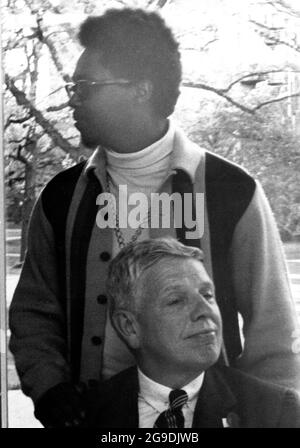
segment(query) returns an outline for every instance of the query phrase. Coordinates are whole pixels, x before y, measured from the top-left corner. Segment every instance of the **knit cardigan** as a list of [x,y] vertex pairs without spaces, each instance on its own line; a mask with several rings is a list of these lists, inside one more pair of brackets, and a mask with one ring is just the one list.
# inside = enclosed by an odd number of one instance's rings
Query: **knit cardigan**
[[[19,282],[14,295],[9,314],[11,334],[10,348],[14,356],[23,391],[35,401],[48,389],[63,381],[93,380],[101,378],[101,369],[107,311],[105,283],[112,247],[112,229],[94,229],[97,211],[96,198],[103,190],[103,184],[89,163],[82,162],[55,176],[42,191],[32,214],[28,238],[28,248]],[[184,162],[172,168],[161,190],[169,193],[178,192],[184,197],[184,193],[204,192],[205,202],[204,233],[201,238],[186,239],[186,228],[150,229],[150,237],[173,235],[185,244],[201,247],[205,255],[205,266],[215,283],[216,297],[223,320],[224,349],[222,353],[222,361],[261,378],[300,390],[300,354],[295,348],[295,336],[297,328],[296,313],[290,290],[280,239],[271,210],[260,185],[242,168],[218,156],[200,149],[185,137],[176,135],[177,151]],[[91,273],[95,276],[94,297],[89,296],[86,280]],[[243,320],[242,342],[239,330],[239,314]],[[82,365],[86,369],[82,375]]]

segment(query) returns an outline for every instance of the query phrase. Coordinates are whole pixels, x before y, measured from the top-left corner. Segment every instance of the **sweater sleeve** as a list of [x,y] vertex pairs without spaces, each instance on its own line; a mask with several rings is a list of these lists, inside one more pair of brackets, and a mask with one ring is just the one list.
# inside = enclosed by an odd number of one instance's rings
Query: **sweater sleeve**
[[237,367],[260,378],[295,389],[300,390],[300,359],[299,340],[296,339],[299,334],[299,325],[295,305],[291,294],[286,265],[278,230],[270,206],[261,187],[258,183],[251,202],[236,227],[233,238],[230,254],[234,287],[238,310],[241,314],[243,321],[244,351],[237,362]]
[[45,215],[40,197],[36,204],[31,218],[28,235],[28,247],[21,275],[13,297],[9,312],[9,321],[11,333],[10,344],[10,349],[14,356],[17,370],[19,375],[23,392],[32,398],[34,402],[45,392],[50,388],[61,382],[70,380],[70,370],[66,358],[66,328],[65,315],[59,299],[59,294],[55,248],[52,228]]
[[285,394],[282,405],[279,419],[277,427],[280,428],[300,428],[300,396],[289,389]]

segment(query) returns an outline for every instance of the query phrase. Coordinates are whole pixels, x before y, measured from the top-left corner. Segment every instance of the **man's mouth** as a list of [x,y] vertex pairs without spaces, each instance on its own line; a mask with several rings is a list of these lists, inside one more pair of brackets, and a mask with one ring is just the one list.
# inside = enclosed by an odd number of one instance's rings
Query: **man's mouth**
[[197,337],[206,339],[204,338],[207,338],[208,339],[217,335],[217,329],[215,328],[205,328],[207,329],[202,329],[194,332],[190,334],[185,338],[187,339],[195,338]]
[[74,125],[80,132],[85,126],[85,120],[83,118],[79,117],[74,117]]
[[82,126],[77,122],[79,121],[74,121],[74,126],[81,134],[82,128]]
[[75,122],[75,123],[79,123],[83,121],[84,121],[85,117],[86,118],[82,113],[78,113],[76,110],[73,114],[73,118]]

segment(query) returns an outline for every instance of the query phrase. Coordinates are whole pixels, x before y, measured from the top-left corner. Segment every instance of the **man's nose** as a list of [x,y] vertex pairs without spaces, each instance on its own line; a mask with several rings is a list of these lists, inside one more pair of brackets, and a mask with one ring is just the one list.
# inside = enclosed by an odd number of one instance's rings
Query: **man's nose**
[[197,293],[195,294],[194,294],[191,300],[191,310],[190,312],[191,320],[194,321],[204,317],[210,317],[212,313],[212,309],[211,306],[207,300],[202,294],[198,293]]
[[74,92],[69,99],[68,103],[69,107],[74,108],[80,105],[81,103],[81,101],[79,95],[75,92]]

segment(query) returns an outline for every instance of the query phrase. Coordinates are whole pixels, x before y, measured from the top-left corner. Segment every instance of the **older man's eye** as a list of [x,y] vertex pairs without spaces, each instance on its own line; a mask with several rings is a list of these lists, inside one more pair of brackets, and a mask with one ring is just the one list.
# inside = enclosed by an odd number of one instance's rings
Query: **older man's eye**
[[171,299],[170,299],[167,304],[169,306],[176,305],[182,303],[183,299],[182,297],[175,297]]
[[210,301],[214,300],[214,296],[212,292],[207,292],[202,294],[204,298],[208,301]]

